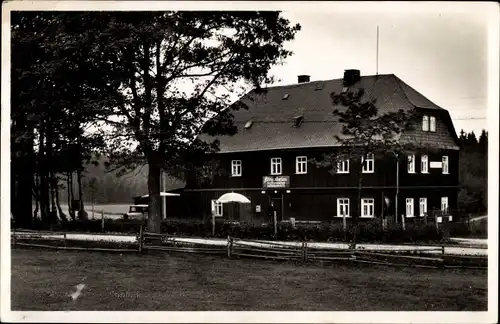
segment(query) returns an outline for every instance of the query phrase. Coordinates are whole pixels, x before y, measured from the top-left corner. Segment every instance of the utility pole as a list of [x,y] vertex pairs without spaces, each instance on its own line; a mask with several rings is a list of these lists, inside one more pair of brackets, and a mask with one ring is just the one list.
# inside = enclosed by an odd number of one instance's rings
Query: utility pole
[[399,160],[398,153],[395,153],[396,159],[396,186],[395,205],[395,217],[396,225],[398,222],[398,207],[399,189]]
[[[166,174],[163,170],[161,174],[161,180],[160,178],[161,184],[160,189],[161,187],[161,192],[166,192]],[[166,217],[166,196],[161,196],[161,193],[160,196],[162,203],[162,219],[165,219]]]

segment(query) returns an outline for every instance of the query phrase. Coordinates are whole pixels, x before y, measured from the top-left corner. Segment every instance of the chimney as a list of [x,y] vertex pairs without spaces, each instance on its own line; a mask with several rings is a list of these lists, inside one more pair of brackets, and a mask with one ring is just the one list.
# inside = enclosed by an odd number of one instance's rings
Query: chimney
[[298,83],[303,83],[310,82],[310,76],[308,75],[299,75],[298,78]]
[[349,69],[344,71],[344,76],[343,80],[344,86],[350,86],[354,84],[360,80],[361,79],[360,70],[353,69]]

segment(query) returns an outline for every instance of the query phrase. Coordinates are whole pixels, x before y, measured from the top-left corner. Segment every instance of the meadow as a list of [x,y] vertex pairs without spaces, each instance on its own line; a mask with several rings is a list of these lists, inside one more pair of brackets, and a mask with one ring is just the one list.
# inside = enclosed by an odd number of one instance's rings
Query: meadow
[[[259,261],[248,259],[229,259],[218,256],[180,255],[163,253],[155,254],[121,254],[115,253],[54,251],[16,248],[12,250],[11,295],[12,310],[89,311],[133,310],[194,311],[387,311],[487,311],[487,272],[479,270],[445,270],[367,266],[301,264],[273,261]],[[74,300],[70,297],[79,283],[85,285],[80,296]]]

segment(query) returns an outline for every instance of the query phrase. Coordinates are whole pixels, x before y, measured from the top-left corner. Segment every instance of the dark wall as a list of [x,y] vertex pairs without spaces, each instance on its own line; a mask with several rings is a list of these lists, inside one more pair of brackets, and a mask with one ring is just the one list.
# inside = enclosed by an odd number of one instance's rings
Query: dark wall
[[[333,220],[337,214],[337,198],[349,198],[351,215],[360,214],[358,207],[358,192],[356,188],[350,189],[290,189],[290,194],[283,190],[276,190],[277,194],[272,190],[268,190],[264,193],[260,190],[238,190],[234,191],[247,197],[252,203],[247,207],[253,221],[268,222],[273,221],[266,213],[272,199],[278,207],[277,213],[279,220],[287,220],[291,217],[301,220],[328,221]],[[414,198],[414,216],[419,214],[419,198],[427,198],[427,205],[428,211],[441,208],[441,197],[448,197],[450,209],[456,209],[457,203],[457,188],[402,188],[399,193],[398,206],[398,215],[405,214],[406,205],[406,198]],[[184,216],[201,220],[211,218],[211,200],[217,199],[229,191],[223,190],[197,190],[183,192],[185,205]],[[375,216],[393,216],[395,211],[394,206],[396,189],[375,189],[363,188],[361,198],[373,198],[375,202]],[[225,209],[234,207],[224,206],[224,218],[232,218]],[[385,206],[383,197],[387,197],[391,200],[389,207]],[[255,212],[258,204],[261,208],[261,213]]]
[[[290,175],[290,188],[320,188],[343,187],[358,187],[358,171],[361,166],[360,161],[350,161],[350,174],[330,174],[327,168],[317,167],[314,163],[308,162],[307,174],[295,174],[295,160],[297,156],[307,156],[308,158],[319,157],[325,151],[310,149],[304,150],[272,151],[259,152],[224,154],[220,154],[220,171],[221,175],[216,177],[211,184],[202,186],[202,188],[262,189],[262,176],[270,175],[271,168],[270,159],[279,156],[282,160],[282,175]],[[421,154],[416,154],[415,164],[416,174],[408,174],[407,160],[400,161],[399,186],[458,186],[458,150],[443,150],[438,152],[429,152],[429,174],[422,174],[420,168]],[[389,156],[384,159],[375,159],[375,173],[363,173],[363,187],[396,187],[396,160]],[[447,155],[449,159],[449,174],[442,174],[442,168],[430,168],[430,161],[441,161],[442,155]],[[230,173],[231,160],[242,160],[242,176],[232,177]],[[187,185],[186,189],[200,188],[191,178]]]

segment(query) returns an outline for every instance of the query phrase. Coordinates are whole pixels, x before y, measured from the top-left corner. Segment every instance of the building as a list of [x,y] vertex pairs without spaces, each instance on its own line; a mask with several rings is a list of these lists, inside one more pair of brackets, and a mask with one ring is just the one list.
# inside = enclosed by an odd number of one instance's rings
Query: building
[[[267,88],[266,94],[258,94],[252,91],[240,99],[250,108],[234,111],[234,122],[239,132],[232,136],[220,136],[219,171],[210,185],[201,185],[194,179],[187,177],[183,195],[188,202],[185,213],[193,217],[208,217],[212,214],[238,220],[262,222],[269,222],[268,208],[272,204],[277,213],[278,220],[287,220],[292,217],[300,221],[329,221],[342,218],[342,212],[350,217],[356,213],[364,219],[385,216],[394,217],[396,188],[399,187],[398,212],[414,220],[433,209],[453,209],[457,208],[459,144],[449,112],[433,103],[393,74],[383,75],[361,76],[359,70],[346,70],[343,79],[311,82],[309,76],[299,75],[297,84]],[[339,145],[334,135],[342,131],[342,124],[335,119],[330,96],[332,92],[341,93],[344,88],[365,90],[362,99],[376,98],[379,114],[401,109],[414,111],[419,122],[413,129],[402,134],[401,139],[435,149],[431,152],[418,154],[412,160],[399,162],[399,175],[395,159],[369,160],[364,170],[361,209],[358,211],[357,196],[358,178],[354,170],[361,167],[360,161],[350,161],[342,164],[335,175],[330,174],[327,169],[318,167],[310,162],[310,158],[335,150]],[[226,192],[240,193],[251,200],[251,204],[235,206],[218,204],[214,201]]]

